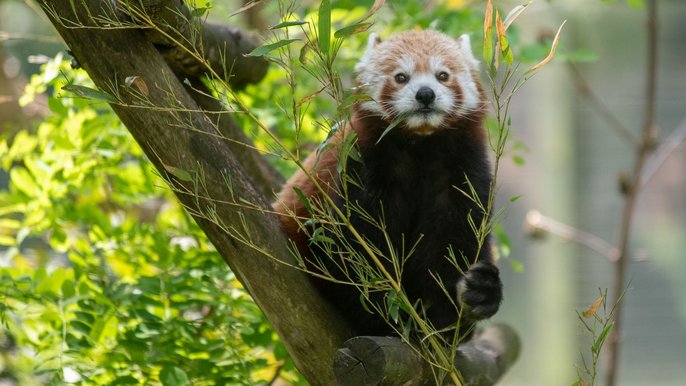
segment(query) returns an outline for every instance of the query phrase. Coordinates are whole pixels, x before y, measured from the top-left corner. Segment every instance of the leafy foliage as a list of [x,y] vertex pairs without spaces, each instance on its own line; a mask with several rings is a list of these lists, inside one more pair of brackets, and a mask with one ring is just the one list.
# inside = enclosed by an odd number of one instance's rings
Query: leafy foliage
[[92,86],[83,71],[73,71],[59,56],[45,65],[41,74],[33,77],[22,102],[29,103],[35,94],[53,90],[48,100],[51,114],[32,131],[21,131],[13,138],[0,141],[0,164],[10,177],[8,190],[0,191],[0,242],[4,247],[0,272],[0,335],[8,360],[0,377],[15,378],[23,384],[61,383],[131,385],[171,385],[254,384],[279,375],[297,382],[292,363],[286,361],[286,353],[262,315],[202,233],[167,190],[139,148],[108,106],[98,100],[60,97],[65,86],[84,91]]

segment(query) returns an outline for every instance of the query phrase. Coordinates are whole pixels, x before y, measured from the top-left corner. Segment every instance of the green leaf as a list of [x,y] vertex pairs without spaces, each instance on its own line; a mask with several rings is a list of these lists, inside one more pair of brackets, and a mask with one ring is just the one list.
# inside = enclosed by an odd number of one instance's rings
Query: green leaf
[[500,50],[504,60],[508,65],[512,65],[513,61],[513,56],[506,33],[506,29],[498,11],[496,9],[496,27],[498,35],[498,41],[500,46]]
[[10,172],[10,178],[12,186],[17,189],[21,192],[30,197],[34,197],[38,194],[40,189],[33,177],[28,171],[28,170],[22,167],[15,167]]
[[190,173],[188,171],[172,166],[168,165],[164,165],[165,170],[166,170],[180,180],[185,182],[189,182],[192,181],[192,177]]
[[522,156],[518,155],[513,155],[512,158],[513,163],[517,166],[522,166],[525,164],[525,160]]
[[524,196],[522,195],[517,195],[512,197],[508,200],[512,203],[516,202],[517,201]]
[[85,323],[78,321],[73,321],[70,323],[70,327],[75,330],[85,335],[89,335],[91,331],[91,326]]
[[352,132],[348,133],[342,146],[340,152],[338,159],[337,171],[340,175],[343,171],[347,162],[348,158],[352,158],[353,160],[360,161],[361,157],[355,145],[357,136],[356,133],[351,131]]
[[191,11],[191,16],[194,17],[201,17],[205,15],[209,10],[211,8],[207,7],[199,7],[201,8],[196,8]]
[[626,0],[629,5],[635,8],[644,8],[645,6],[645,0]]
[[160,380],[164,386],[180,386],[189,384],[189,379],[186,373],[180,368],[173,365],[166,365],[161,371],[159,376]]
[[270,30],[273,30],[295,26],[299,26],[301,25],[308,24],[308,22],[304,21],[284,21],[274,26],[270,27]]
[[113,96],[105,92],[88,87],[80,85],[71,84],[71,85],[62,86],[62,90],[70,92],[80,97],[93,100],[101,101],[109,103],[118,103],[117,99]]
[[330,0],[322,0],[321,4],[319,8],[318,17],[318,22],[319,44],[320,51],[326,56],[329,56],[331,33],[331,7]]
[[313,215],[314,211],[309,200],[303,193],[301,189],[297,187],[293,187],[293,189],[296,194],[301,202],[306,208],[308,212],[309,213]]
[[484,21],[483,46],[483,55],[484,63],[490,68],[492,64],[493,56],[493,8],[492,1],[488,0],[486,8]]
[[592,352],[597,354],[600,350],[602,347],[605,340],[614,327],[614,322],[611,322],[604,327],[601,333],[594,343],[592,347]]
[[389,124],[389,125],[383,132],[380,136],[376,143],[378,144],[383,138],[386,135],[401,122],[403,121],[402,117],[399,117]]
[[356,23],[342,28],[338,30],[334,33],[334,37],[340,39],[348,37],[368,30],[372,25],[372,23],[364,22],[362,23]]
[[283,40],[280,40],[274,43],[263,45],[256,48],[246,55],[248,56],[257,57],[266,55],[270,52],[282,47],[286,46],[298,40],[299,39],[287,39]]
[[510,266],[513,271],[517,273],[521,273],[524,272],[524,265],[521,261],[513,259],[508,259]]

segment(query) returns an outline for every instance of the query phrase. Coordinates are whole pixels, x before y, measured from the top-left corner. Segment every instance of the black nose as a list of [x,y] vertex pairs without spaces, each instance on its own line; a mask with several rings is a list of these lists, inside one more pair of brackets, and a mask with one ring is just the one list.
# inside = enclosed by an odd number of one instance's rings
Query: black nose
[[429,106],[435,99],[435,94],[433,90],[429,87],[425,86],[422,86],[417,92],[415,97],[417,101],[424,105],[425,106]]

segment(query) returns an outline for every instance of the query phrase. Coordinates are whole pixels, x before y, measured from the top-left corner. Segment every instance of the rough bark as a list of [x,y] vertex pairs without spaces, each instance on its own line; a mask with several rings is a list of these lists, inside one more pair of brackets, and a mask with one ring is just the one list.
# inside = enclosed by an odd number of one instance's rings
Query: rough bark
[[[335,352],[350,335],[348,328],[340,322],[336,311],[322,301],[304,274],[283,264],[294,264],[275,217],[259,210],[268,208],[267,199],[257,189],[237,157],[222,139],[214,135],[216,129],[141,30],[107,28],[94,20],[112,19],[102,1],[40,0],[41,5],[79,62],[100,89],[120,98],[112,107],[162,175],[166,177],[178,196],[264,312],[283,341],[299,369],[313,385],[334,385],[331,365]],[[140,91],[124,86],[126,77],[137,76],[147,85],[148,92],[145,109],[140,107]],[[256,209],[240,207],[243,202],[252,203]],[[179,171],[188,171],[192,179],[185,178]],[[252,151],[244,147],[241,151]]]

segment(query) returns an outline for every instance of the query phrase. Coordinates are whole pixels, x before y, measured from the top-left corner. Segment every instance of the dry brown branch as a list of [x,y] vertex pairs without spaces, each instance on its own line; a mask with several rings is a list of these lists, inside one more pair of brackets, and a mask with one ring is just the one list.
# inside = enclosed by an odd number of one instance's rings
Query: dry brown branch
[[616,307],[614,322],[614,327],[608,338],[607,352],[608,356],[607,375],[606,386],[615,386],[618,372],[621,341],[623,330],[623,312],[624,304],[621,300],[626,284],[626,274],[630,256],[630,245],[631,231],[636,205],[641,189],[641,178],[648,159],[655,148],[656,137],[655,116],[657,73],[657,37],[658,25],[656,0],[647,0],[647,18],[646,22],[647,34],[647,56],[644,116],[641,138],[638,144],[636,157],[629,188],[626,194],[622,216],[618,245],[618,260],[615,266],[612,304]]

